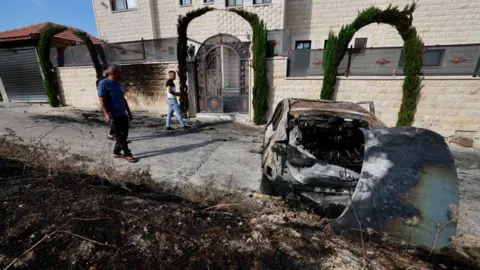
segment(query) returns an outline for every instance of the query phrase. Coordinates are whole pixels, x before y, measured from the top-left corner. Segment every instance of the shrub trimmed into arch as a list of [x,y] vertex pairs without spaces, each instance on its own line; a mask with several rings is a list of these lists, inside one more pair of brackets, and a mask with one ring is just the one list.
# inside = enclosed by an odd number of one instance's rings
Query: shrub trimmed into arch
[[359,13],[353,23],[342,27],[337,36],[332,32],[330,32],[325,53],[325,70],[321,98],[331,100],[334,94],[337,77],[338,66],[348,50],[348,45],[357,31],[366,26],[372,23],[383,23],[388,24],[397,29],[404,42],[404,64],[403,68],[405,79],[403,85],[403,94],[401,106],[398,115],[397,126],[410,126],[413,122],[417,104],[417,100],[421,87],[421,79],[419,75],[422,65],[422,40],[418,35],[416,29],[412,25],[413,19],[412,15],[417,5],[413,3],[407,6],[401,11],[396,7],[389,6],[386,10],[382,10],[376,7],[371,7]]
[[[53,65],[50,60],[51,40],[54,36],[68,29],[67,27],[59,25],[52,25],[44,29],[40,34],[40,38],[38,46],[38,54],[39,62],[43,76],[44,84],[49,103],[53,107],[58,107],[60,103],[58,95],[58,87],[55,76]],[[97,52],[93,45],[93,43],[87,33],[77,29],[72,29],[72,33],[81,39],[86,45],[92,60],[96,73],[97,79],[102,76],[102,72],[100,63]]]
[[[227,11],[233,12],[245,19],[251,26],[253,31],[253,64],[254,74],[253,101],[254,115],[253,120],[255,124],[261,124],[264,120],[265,115],[268,109],[268,97],[269,89],[265,61],[266,57],[267,33],[264,22],[260,20],[257,14],[237,9],[230,9]],[[184,16],[179,15],[177,29],[178,34],[177,53],[177,59],[179,64],[179,68],[178,72],[180,81],[181,104],[182,112],[185,113],[188,111],[188,88],[186,84],[187,76],[186,70],[187,48],[187,29],[190,22],[194,19],[201,16],[206,13],[216,9],[209,7],[205,7],[189,12]]]

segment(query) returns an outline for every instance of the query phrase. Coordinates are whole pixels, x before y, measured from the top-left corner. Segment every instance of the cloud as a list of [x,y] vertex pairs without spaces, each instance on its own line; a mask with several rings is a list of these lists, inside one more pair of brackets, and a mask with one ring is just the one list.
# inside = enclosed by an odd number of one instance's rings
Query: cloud
[[38,6],[39,6],[45,2],[42,0],[32,0],[33,4],[37,5]]

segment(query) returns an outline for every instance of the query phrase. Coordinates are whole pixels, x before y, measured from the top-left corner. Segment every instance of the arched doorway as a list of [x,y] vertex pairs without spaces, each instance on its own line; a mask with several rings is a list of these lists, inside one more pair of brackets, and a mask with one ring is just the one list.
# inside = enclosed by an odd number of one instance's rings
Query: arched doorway
[[249,78],[249,63],[250,59],[249,42],[243,42],[234,36],[226,34],[218,34],[207,39],[200,47],[195,58],[197,79],[197,96],[199,112],[224,113],[249,113],[249,92],[250,87]]

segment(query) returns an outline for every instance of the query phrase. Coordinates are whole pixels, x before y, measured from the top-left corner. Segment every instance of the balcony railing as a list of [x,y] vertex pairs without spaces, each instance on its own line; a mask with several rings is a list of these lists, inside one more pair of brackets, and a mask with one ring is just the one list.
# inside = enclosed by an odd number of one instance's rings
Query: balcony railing
[[[425,46],[423,50],[423,65],[420,75],[429,76],[475,76],[480,75],[480,44],[472,44],[470,45]],[[352,48],[348,50],[338,68],[338,75],[349,76],[399,76],[403,75],[403,49],[400,47],[387,47],[383,48],[376,48],[356,49]],[[324,70],[324,50],[297,50],[288,52],[288,77],[294,77],[323,76]]]
[[[96,46],[101,62],[106,63],[128,64],[137,63],[150,63],[170,61],[177,61],[176,49],[177,39],[175,38],[169,38],[167,39],[143,40],[130,42],[112,43],[105,44],[102,46],[98,45]],[[52,49],[50,58],[54,66],[81,66],[92,65],[91,57],[85,45],[71,46],[73,47]]]

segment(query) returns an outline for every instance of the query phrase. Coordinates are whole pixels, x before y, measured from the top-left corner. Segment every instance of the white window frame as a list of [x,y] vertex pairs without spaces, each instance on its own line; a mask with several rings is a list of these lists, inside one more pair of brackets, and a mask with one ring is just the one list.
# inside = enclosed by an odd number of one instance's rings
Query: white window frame
[[119,9],[117,8],[115,2],[118,0],[110,0],[111,8],[112,12],[120,12],[127,11],[136,10],[138,5],[137,0],[132,0],[135,2],[135,6],[133,7],[129,7],[128,4],[128,0],[121,0],[119,1],[123,1],[126,8],[122,9]]

